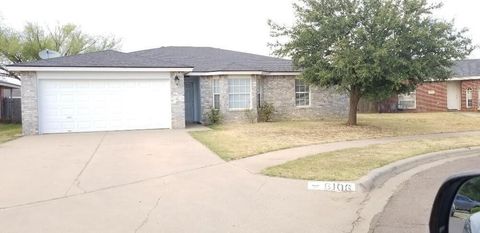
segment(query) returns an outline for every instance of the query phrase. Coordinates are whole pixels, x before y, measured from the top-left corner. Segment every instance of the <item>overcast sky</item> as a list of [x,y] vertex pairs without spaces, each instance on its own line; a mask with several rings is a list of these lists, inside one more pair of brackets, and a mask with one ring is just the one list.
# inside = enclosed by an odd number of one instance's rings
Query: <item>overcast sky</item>
[[[177,45],[196,46],[209,46],[267,55],[271,52],[267,45],[271,40],[267,20],[271,19],[276,22],[289,24],[294,20],[292,4],[295,0],[147,0],[122,1],[86,0],[68,1],[64,0],[7,0],[2,2],[0,10],[0,16],[4,19],[6,24],[20,30],[26,22],[37,22],[41,24],[54,25],[58,22],[63,23],[71,22],[81,26],[84,31],[93,34],[111,34],[122,39],[122,51],[126,52],[157,47]],[[447,19],[455,18],[456,25],[460,28],[466,27],[470,29],[470,34],[476,44],[480,44],[480,0],[443,0],[445,6],[437,15]],[[472,53],[471,58],[480,58],[480,50]],[[430,0],[437,2],[441,0]]]

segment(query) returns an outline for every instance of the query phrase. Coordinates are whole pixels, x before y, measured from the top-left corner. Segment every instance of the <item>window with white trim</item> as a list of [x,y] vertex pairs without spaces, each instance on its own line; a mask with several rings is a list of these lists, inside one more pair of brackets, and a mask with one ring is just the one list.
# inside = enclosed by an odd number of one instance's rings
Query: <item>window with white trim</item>
[[212,89],[213,95],[213,108],[216,109],[220,109],[220,86],[219,79],[213,79],[213,85]]
[[472,108],[473,104],[473,92],[472,88],[468,88],[466,91],[466,108]]
[[416,109],[416,93],[415,91],[407,94],[399,94],[398,97],[398,109]]
[[477,101],[477,109],[480,110],[480,89],[478,89],[477,98],[478,98]]
[[251,91],[250,89],[251,85],[250,86],[251,81],[250,78],[230,78],[228,79],[229,101],[229,109],[250,109],[251,107],[251,95],[250,97]]
[[303,80],[297,79],[295,81],[295,102],[296,106],[300,107],[305,106],[309,106],[310,104],[310,90],[309,85],[306,84]]

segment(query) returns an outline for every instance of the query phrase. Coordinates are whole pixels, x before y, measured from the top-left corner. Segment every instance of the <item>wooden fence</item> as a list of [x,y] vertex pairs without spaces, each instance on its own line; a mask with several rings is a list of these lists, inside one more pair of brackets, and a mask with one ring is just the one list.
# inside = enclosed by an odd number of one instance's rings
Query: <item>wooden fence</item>
[[391,113],[398,112],[397,104],[398,100],[396,96],[391,98],[383,101],[372,101],[365,99],[361,99],[358,105],[358,112],[363,113]]
[[21,99],[19,98],[4,98],[1,100],[0,109],[0,121],[4,122],[13,123],[21,123]]

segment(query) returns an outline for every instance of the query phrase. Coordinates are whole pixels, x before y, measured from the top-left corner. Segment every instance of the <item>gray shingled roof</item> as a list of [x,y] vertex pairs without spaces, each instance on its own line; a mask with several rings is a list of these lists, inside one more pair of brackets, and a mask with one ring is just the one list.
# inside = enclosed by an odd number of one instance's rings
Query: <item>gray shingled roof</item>
[[471,59],[467,60],[456,61],[454,68],[453,66],[454,75],[457,77],[476,76],[480,76],[480,59]]
[[[15,64],[8,66],[25,67],[96,67],[141,68],[194,68],[194,72],[235,71],[255,71],[278,72],[290,72],[295,71],[291,60],[240,52],[209,47],[161,47],[159,48],[126,53],[110,50],[90,53],[42,60]],[[480,76],[480,59],[473,59],[469,60],[456,61],[453,69],[455,77]]]
[[194,67],[194,72],[232,71],[255,71],[278,72],[289,72],[294,71],[291,60],[240,52],[215,48],[209,47],[174,47],[162,47],[153,49],[138,51],[130,53],[139,56],[141,56],[153,59],[160,59],[177,63],[181,62],[181,63],[190,65]]
[[192,66],[186,65],[184,63],[180,63],[158,59],[152,59],[141,56],[137,56],[133,54],[125,53],[111,50],[102,51],[89,53],[48,59],[14,64],[8,66],[25,67],[100,67],[123,68],[192,68]]

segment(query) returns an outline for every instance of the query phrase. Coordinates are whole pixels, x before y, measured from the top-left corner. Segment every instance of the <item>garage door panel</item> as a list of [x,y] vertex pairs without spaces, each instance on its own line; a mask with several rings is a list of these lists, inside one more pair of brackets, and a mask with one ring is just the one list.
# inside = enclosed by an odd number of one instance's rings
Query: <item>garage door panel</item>
[[77,132],[142,129],[171,128],[170,91],[169,80],[53,80],[41,79],[39,83],[39,115],[40,133]]

